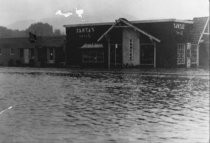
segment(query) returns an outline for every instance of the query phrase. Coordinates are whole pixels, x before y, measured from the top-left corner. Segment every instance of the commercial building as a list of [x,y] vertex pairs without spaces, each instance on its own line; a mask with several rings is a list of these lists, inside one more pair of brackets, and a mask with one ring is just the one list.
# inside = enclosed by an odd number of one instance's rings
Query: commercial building
[[63,66],[61,65],[65,62],[64,47],[64,41],[65,37],[61,36],[57,37],[37,37],[36,41],[32,42],[30,42],[29,38],[25,37],[26,38],[1,38],[0,41],[0,65],[3,66],[35,66],[39,67],[52,66]]
[[129,21],[123,18],[120,18],[114,22],[102,23],[93,23],[70,25],[65,25],[66,31],[66,36],[40,37],[36,37],[35,39],[23,38],[0,38],[0,66],[16,66],[59,67],[69,66],[72,67],[94,67],[113,68],[136,67],[164,68],[191,67],[208,67],[210,62],[209,57],[209,17],[199,17],[192,20],[181,20],[171,19],[153,20],[133,21]]
[[[198,23],[203,23],[200,21],[204,21],[204,23],[200,25],[196,25],[196,19],[192,20],[182,20],[170,19],[156,20],[134,21],[129,21],[123,18],[120,18],[114,22],[106,23],[95,23],[71,25],[65,25],[66,31],[66,64],[72,66],[109,67],[107,68],[116,67],[162,67],[166,68],[199,66],[200,62],[204,57],[204,62],[209,56],[200,57],[200,43],[194,39],[195,35],[199,35],[199,41],[204,37],[202,35],[207,27],[210,20],[206,17],[200,18]],[[196,34],[193,32],[197,28],[199,29]],[[210,48],[206,45],[208,50]]]

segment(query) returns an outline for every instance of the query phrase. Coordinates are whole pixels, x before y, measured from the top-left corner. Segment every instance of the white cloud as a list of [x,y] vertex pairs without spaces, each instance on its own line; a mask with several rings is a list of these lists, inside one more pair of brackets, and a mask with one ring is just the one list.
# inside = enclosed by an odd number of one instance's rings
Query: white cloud
[[[55,14],[56,15],[60,15],[66,17],[72,16],[74,13],[70,12],[62,12],[61,10],[57,10]],[[77,9],[76,7],[75,12],[75,13],[78,17],[82,18],[84,13],[84,10],[82,9]]]
[[77,9],[76,7],[76,11],[75,11],[78,16],[78,17],[82,18],[82,16],[84,12],[84,10],[82,9]]
[[71,12],[65,12],[65,13],[60,10],[57,10],[56,14],[54,15],[60,15],[65,17],[69,17],[70,16],[74,14]]

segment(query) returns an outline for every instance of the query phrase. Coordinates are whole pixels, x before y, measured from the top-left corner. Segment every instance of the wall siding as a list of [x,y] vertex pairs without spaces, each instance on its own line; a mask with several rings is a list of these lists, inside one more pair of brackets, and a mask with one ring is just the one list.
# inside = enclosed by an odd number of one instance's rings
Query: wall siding
[[[126,64],[136,66],[140,64],[140,45],[139,34],[132,29],[128,28],[127,28],[123,30],[123,53],[122,51],[123,55],[123,64],[126,65]],[[130,60],[129,55],[130,51],[130,47],[129,43],[131,38],[133,41],[133,60]]]

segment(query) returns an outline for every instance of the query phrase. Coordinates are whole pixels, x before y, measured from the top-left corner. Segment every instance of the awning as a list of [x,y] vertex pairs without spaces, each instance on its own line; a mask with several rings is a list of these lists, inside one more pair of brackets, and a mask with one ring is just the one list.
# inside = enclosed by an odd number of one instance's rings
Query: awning
[[91,44],[86,44],[88,43],[84,44],[81,48],[83,49],[92,48],[103,48],[103,45],[101,44],[93,44],[95,43]]

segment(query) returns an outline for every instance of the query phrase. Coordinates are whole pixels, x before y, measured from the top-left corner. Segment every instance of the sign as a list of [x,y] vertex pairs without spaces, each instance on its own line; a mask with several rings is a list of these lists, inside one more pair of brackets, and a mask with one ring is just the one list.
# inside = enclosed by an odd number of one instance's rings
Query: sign
[[179,35],[183,36],[183,31],[175,31],[177,35]]
[[84,27],[82,28],[78,28],[76,29],[76,33],[80,34],[81,33],[92,33],[96,30],[92,27]]
[[79,36],[77,37],[84,39],[91,38],[91,33],[94,33],[95,31],[94,27],[80,27],[76,28],[76,29],[75,33]]
[[174,23],[174,28],[176,29],[180,29],[184,30],[185,28],[185,24],[179,23]]
[[173,23],[173,24],[175,31],[176,35],[178,35],[183,36],[184,34],[185,24],[181,23]]

